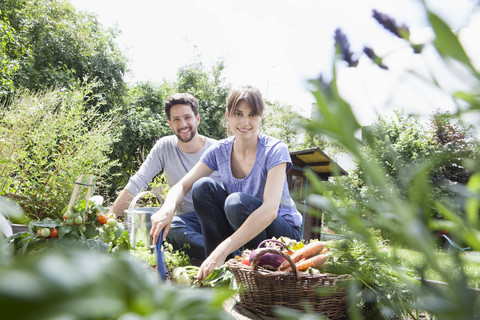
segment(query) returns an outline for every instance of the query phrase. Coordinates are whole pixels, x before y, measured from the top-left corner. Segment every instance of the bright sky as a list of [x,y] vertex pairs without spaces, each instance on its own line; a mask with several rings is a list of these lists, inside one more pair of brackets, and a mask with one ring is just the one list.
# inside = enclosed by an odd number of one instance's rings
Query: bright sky
[[[405,76],[403,71],[407,65],[417,70],[425,69],[425,61],[411,54],[408,48],[402,48],[402,42],[395,39],[372,18],[372,8],[391,15],[399,23],[410,27],[413,37],[423,38],[432,34],[426,29],[425,17],[419,6],[419,0],[247,0],[240,1],[226,0],[137,0],[69,0],[77,9],[96,14],[105,27],[117,26],[121,33],[117,39],[119,46],[129,56],[131,72],[128,81],[150,81],[175,80],[178,68],[191,62],[199,55],[204,63],[209,66],[222,57],[225,63],[224,77],[233,85],[251,84],[258,87],[266,99],[294,106],[305,115],[309,113],[314,100],[306,85],[306,81],[322,74],[330,75],[333,47],[334,30],[340,27],[347,36],[353,51],[360,52],[365,45],[373,47],[378,54],[391,53],[384,62],[391,67],[390,72],[381,71],[366,61],[361,61],[359,69],[345,69],[340,75],[341,90],[352,105],[362,125],[370,124],[376,117],[376,112],[384,114],[394,109],[430,115],[435,109],[452,110],[452,103],[439,93],[419,89],[422,85]],[[472,25],[468,25],[476,0],[430,0],[429,5],[455,28],[466,28],[462,36],[470,45],[465,49],[480,62],[480,47],[473,39],[480,34],[480,15],[477,9]],[[435,54],[427,61],[435,66]]]

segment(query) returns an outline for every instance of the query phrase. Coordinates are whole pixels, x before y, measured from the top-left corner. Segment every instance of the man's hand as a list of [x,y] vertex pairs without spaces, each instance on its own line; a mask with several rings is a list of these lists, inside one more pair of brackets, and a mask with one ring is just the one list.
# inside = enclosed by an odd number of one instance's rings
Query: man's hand
[[132,193],[125,189],[121,191],[121,192],[110,208],[108,214],[113,213],[117,217],[124,217],[124,211],[127,209],[134,197]]
[[159,211],[152,215],[151,219],[152,225],[151,229],[150,234],[153,238],[153,244],[155,245],[162,230],[164,230],[163,235],[163,239],[161,239],[161,242],[165,240],[168,234],[173,218],[173,214],[170,213],[165,210],[161,210],[163,209],[162,207]]

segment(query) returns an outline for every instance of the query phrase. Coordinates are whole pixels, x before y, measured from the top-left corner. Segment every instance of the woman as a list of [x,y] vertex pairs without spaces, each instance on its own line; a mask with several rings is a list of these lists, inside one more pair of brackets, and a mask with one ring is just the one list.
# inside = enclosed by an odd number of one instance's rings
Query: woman
[[[227,128],[231,136],[211,146],[186,176],[171,188],[161,209],[153,216],[151,233],[155,244],[160,233],[164,229],[163,239],[168,232],[176,206],[180,204],[183,197],[193,187],[192,194],[195,210],[201,223],[205,246],[206,259],[200,267],[197,278],[202,281],[216,268],[221,266],[230,255],[240,248],[254,248],[264,239],[283,236],[300,240],[300,229],[302,218],[289,194],[285,173],[293,166],[286,145],[277,139],[260,134],[260,124],[265,107],[259,90],[248,85],[235,90],[227,98],[226,115]],[[223,187],[207,177],[214,171],[219,171],[222,178]]]

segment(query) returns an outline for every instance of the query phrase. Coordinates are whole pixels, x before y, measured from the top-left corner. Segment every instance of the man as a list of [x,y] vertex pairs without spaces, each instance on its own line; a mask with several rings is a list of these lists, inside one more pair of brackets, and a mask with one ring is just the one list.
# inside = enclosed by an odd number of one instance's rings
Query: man
[[[198,134],[197,129],[200,122],[200,116],[198,112],[198,102],[192,95],[185,93],[178,93],[169,97],[165,103],[165,110],[168,120],[168,124],[175,135],[166,136],[159,139],[136,174],[132,176],[127,184],[113,204],[111,210],[117,216],[122,216],[136,194],[148,187],[148,183],[160,172],[164,171],[167,184],[171,187],[177,183],[199,160],[201,156],[216,140]],[[204,244],[200,224],[194,211],[191,193],[188,193],[182,202],[177,208],[175,216],[171,224],[166,240],[173,245],[174,249],[182,249],[186,243],[191,247],[184,250],[190,257],[201,260],[205,259]],[[220,175],[212,174],[214,180],[221,183]]]

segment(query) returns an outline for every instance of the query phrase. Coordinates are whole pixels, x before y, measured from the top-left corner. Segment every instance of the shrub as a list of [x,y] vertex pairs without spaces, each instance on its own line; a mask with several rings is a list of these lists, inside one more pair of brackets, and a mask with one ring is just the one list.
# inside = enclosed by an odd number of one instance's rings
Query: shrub
[[85,106],[88,101],[87,97],[91,91],[91,85],[82,89],[71,91],[52,90],[37,94],[25,93],[18,94],[9,104],[3,106],[0,111],[0,194],[15,199],[30,219],[39,219],[47,217],[60,218],[62,210],[67,204],[73,189],[73,183],[82,173],[97,176],[97,184],[102,181],[103,176],[114,163],[107,156],[116,137],[114,129],[116,125],[115,120],[105,115],[98,114],[94,108],[86,110]]

